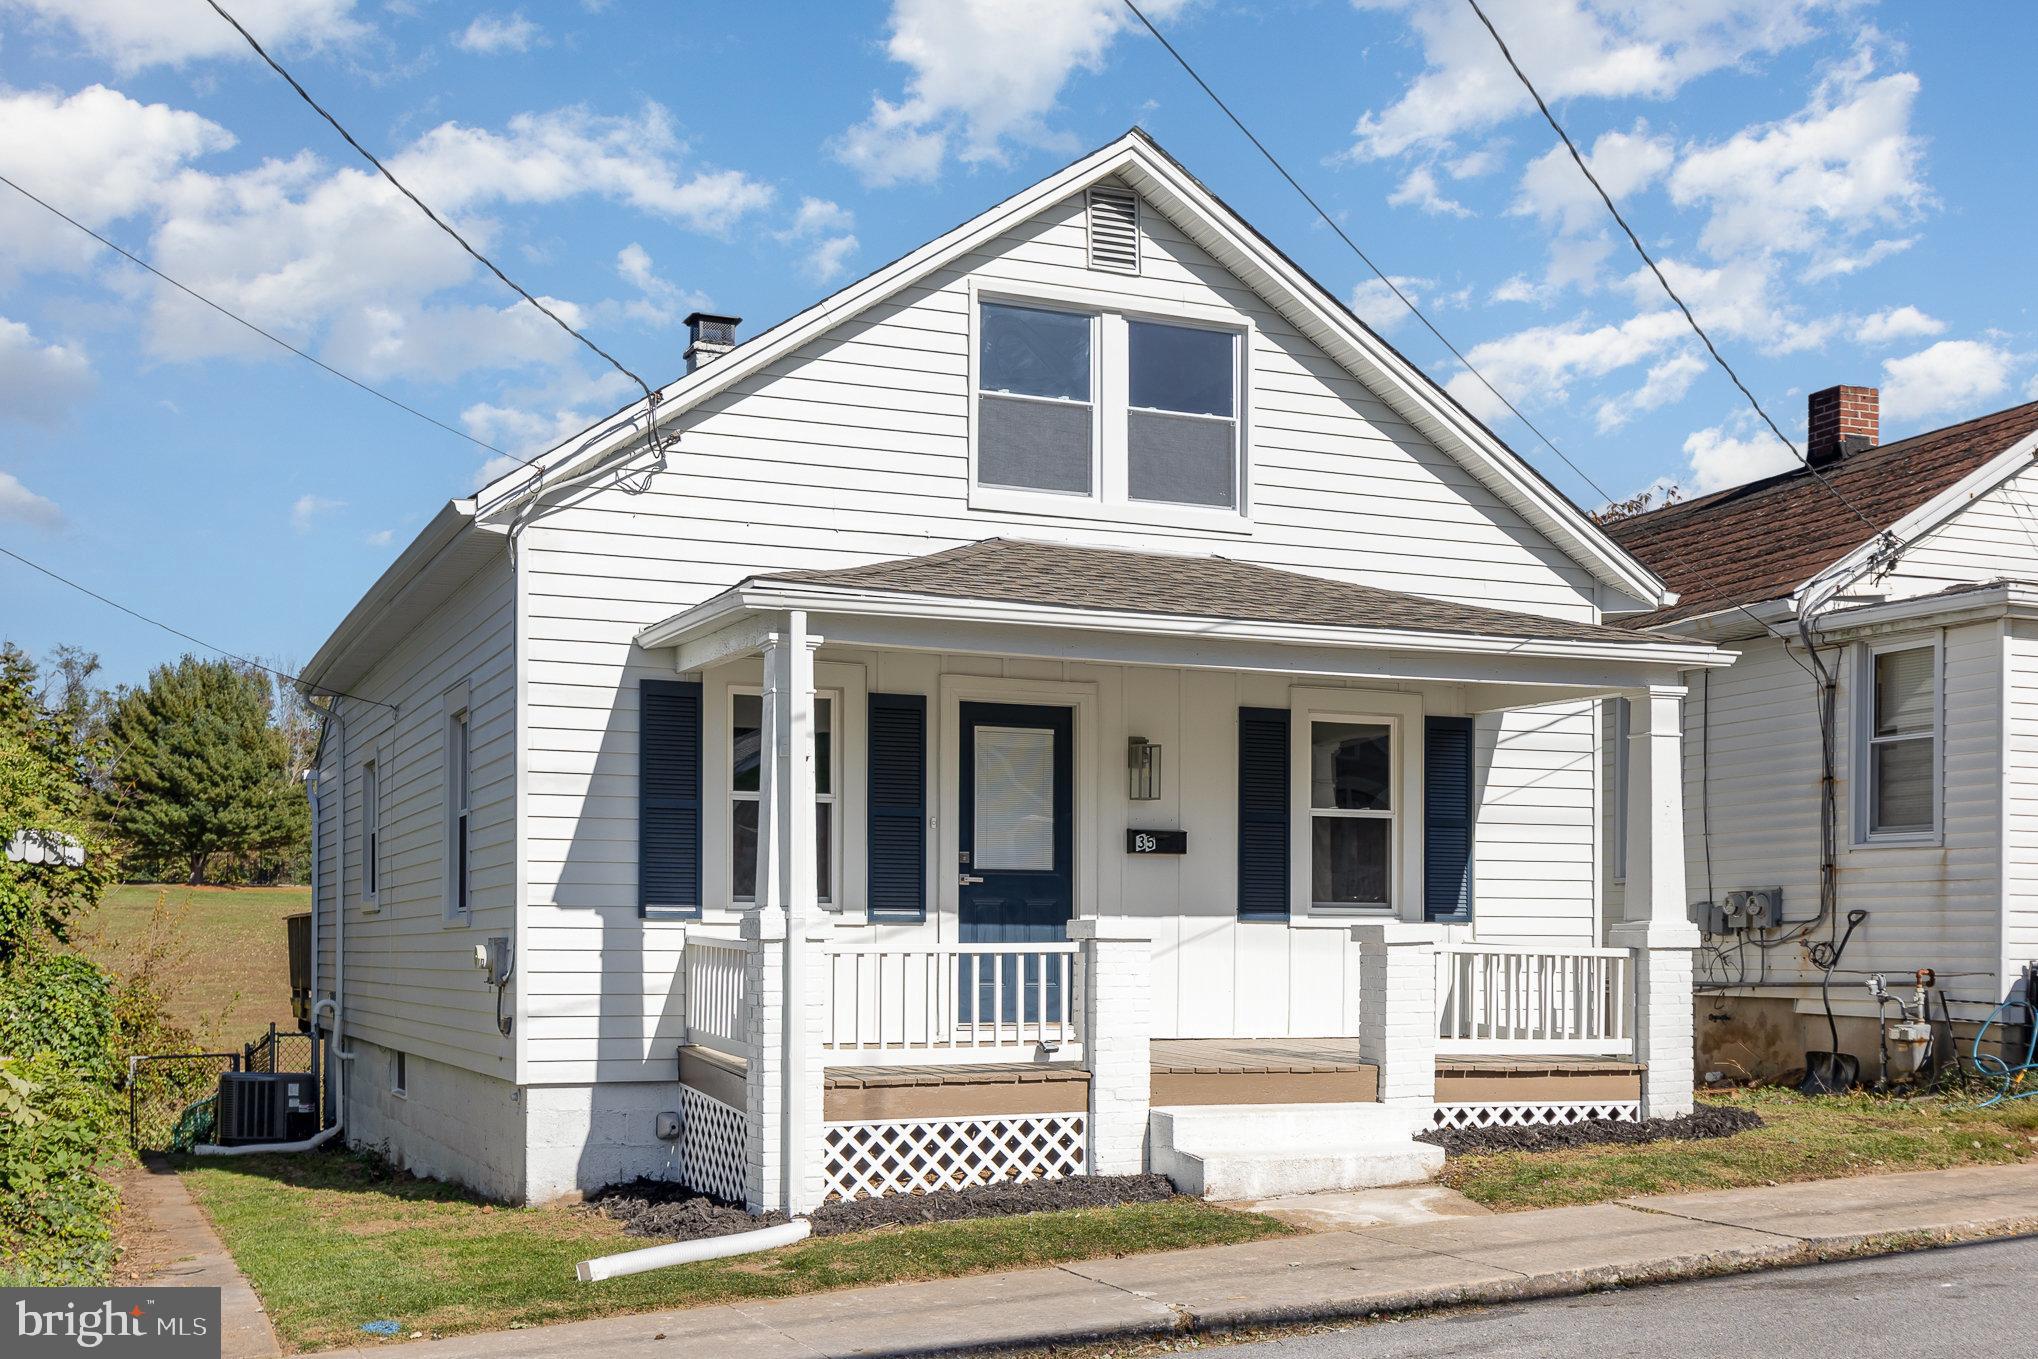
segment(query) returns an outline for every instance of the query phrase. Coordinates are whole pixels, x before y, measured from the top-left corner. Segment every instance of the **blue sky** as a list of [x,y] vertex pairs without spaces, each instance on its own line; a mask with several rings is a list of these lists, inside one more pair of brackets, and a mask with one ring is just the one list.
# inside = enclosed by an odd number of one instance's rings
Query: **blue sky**
[[[752,334],[1137,123],[1482,415],[1495,404],[1384,292],[1112,0],[925,0],[819,5],[240,0],[229,6],[358,134],[520,279],[653,383],[680,371],[684,315],[698,306],[740,314]],[[1788,432],[1802,433],[1804,392],[1841,381],[1882,386],[1885,439],[2038,397],[2030,256],[2038,127],[2017,102],[2038,46],[2038,7],[2009,3],[1940,7],[1774,0],[1490,0],[1490,13],[1726,352]],[[440,503],[475,488],[489,454],[351,389],[177,297],[0,186],[0,542],[223,647],[299,663]],[[1654,292],[1460,0],[1154,0],[1149,11],[1370,253],[1591,478],[1617,497],[1665,480],[1703,491],[1775,470],[1781,455]],[[0,172],[183,280],[332,363],[493,444],[526,455],[624,402],[628,390],[398,202],[199,0],[0,0]],[[0,633],[40,655],[62,641],[98,649],[113,681],[135,681],[182,645],[0,558]],[[1514,421],[1495,417],[1503,436],[1582,504],[1601,497]]]

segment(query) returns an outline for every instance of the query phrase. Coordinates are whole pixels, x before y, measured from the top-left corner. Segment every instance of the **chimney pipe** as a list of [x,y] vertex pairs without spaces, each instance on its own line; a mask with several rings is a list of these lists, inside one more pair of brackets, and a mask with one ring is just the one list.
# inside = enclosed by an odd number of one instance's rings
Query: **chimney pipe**
[[1834,462],[1845,456],[1875,447],[1879,444],[1879,393],[1877,388],[1841,385],[1814,392],[1809,396],[1806,455],[1809,463],[1816,468]]
[[685,355],[688,374],[731,351],[737,344],[735,333],[741,318],[698,312],[694,312],[685,318],[689,340]]

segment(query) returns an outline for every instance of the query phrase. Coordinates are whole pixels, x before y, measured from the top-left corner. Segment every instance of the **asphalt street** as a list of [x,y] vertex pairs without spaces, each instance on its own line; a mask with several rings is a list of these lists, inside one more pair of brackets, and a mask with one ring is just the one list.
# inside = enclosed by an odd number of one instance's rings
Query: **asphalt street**
[[2029,1352],[2038,1311],[2038,1238],[2023,1239],[1427,1316],[1229,1348],[1226,1359],[1361,1359],[1366,1356],[1475,1356],[1479,1359],[1556,1356],[1566,1359],[1645,1355],[1653,1359],[1830,1359],[1834,1356],[1901,1356],[1911,1359]]

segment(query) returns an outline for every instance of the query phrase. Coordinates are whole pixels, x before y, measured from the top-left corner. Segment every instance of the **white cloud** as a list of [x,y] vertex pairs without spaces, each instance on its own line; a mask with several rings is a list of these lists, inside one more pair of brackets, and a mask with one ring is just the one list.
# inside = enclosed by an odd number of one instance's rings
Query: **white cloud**
[[1600,433],[1608,433],[1629,423],[1636,415],[1667,406],[1683,399],[1696,379],[1705,370],[1706,362],[1697,354],[1688,350],[1672,356],[1650,367],[1641,385],[1627,393],[1601,400],[1594,409],[1595,424]]
[[1682,447],[1689,463],[1691,488],[1700,495],[1782,472],[1800,464],[1795,452],[1784,447],[1767,428],[1753,429],[1751,416],[1744,420],[1737,416],[1732,430],[1719,426],[1702,429],[1688,436]]
[[[0,91],[0,171],[85,225],[98,229],[153,207],[171,182],[197,157],[231,148],[236,140],[226,129],[197,114],[158,104],[144,105],[115,90],[97,84],[64,97],[49,91]],[[108,257],[103,249],[43,209],[13,193],[0,194],[0,284],[23,268],[81,270],[102,264]]]
[[803,198],[789,232],[795,236],[816,235],[832,231],[846,231],[854,229],[854,213],[831,200],[809,196]]
[[[1413,317],[1409,309],[1395,294],[1386,281],[1372,277],[1355,286],[1348,300],[1353,311],[1372,329],[1382,334],[1390,333]],[[1402,275],[1390,275],[1393,285],[1419,306],[1426,291],[1434,286],[1435,279]]]
[[1924,313],[1914,306],[1905,305],[1876,312],[1861,319],[1855,327],[1853,334],[1856,340],[1867,345],[1887,344],[1901,339],[1939,334],[1945,330],[1945,323]]
[[[1821,6],[1815,0],[1710,0],[1672,5],[1636,5],[1623,0],[1489,0],[1487,11],[1519,61],[1551,102],[1581,98],[1668,98],[1697,76],[1805,41],[1814,32],[1808,16]],[[1404,12],[1421,45],[1426,66],[1391,106],[1362,115],[1354,130],[1356,154],[1374,159],[1448,145],[1456,138],[1533,111],[1533,105],[1470,7],[1450,0],[1354,0],[1364,8]]]
[[95,388],[95,379],[89,360],[79,349],[62,344],[41,342],[26,325],[0,315],[0,420],[13,419],[41,425],[54,425],[64,420]]
[[1856,273],[1884,259],[1908,249],[1916,243],[1917,237],[1878,239],[1857,251],[1829,250],[1806,266],[1799,275],[1807,283]]
[[1430,214],[1463,217],[1472,216],[1471,210],[1441,193],[1434,171],[1426,166],[1419,166],[1409,172],[1387,200],[1391,206],[1415,206]]
[[364,536],[364,542],[368,545],[378,547],[388,546],[393,542],[395,535],[395,529],[384,528],[380,530],[372,531]]
[[1880,408],[1886,424],[1897,424],[1933,415],[1952,414],[1965,418],[1986,413],[1980,405],[2007,389],[2014,355],[1989,343],[1970,340],[1943,340],[1913,354],[1883,361]]
[[0,470],[0,522],[15,523],[43,529],[56,529],[65,522],[62,512],[56,503],[30,490],[11,474]]
[[828,237],[817,244],[803,257],[802,266],[809,277],[820,283],[828,283],[845,273],[848,258],[859,246],[858,238],[854,234]]
[[[886,55],[910,69],[902,99],[873,96],[870,115],[835,139],[833,153],[872,187],[935,179],[951,151],[966,164],[1003,163],[1007,142],[1066,151],[1074,144],[1067,135],[1051,128],[1048,119],[1072,73],[1101,70],[1113,42],[1134,23],[1120,0],[1039,0],[1019,5],[1000,0],[893,0]],[[1178,12],[1189,0],[1150,0],[1145,9],[1157,22]]]
[[494,55],[506,52],[523,53],[544,42],[542,27],[530,20],[519,10],[508,15],[478,14],[465,29],[454,35],[454,44],[465,51],[481,55]]
[[[203,4],[147,0],[0,0],[0,10],[26,14],[47,27],[66,27],[91,54],[110,62],[125,75],[155,65],[180,65],[193,59],[223,57],[252,59],[254,54],[242,37]],[[365,36],[370,30],[353,16],[354,0],[237,0],[231,11],[271,51],[318,49],[347,45]]]
[[621,304],[605,304],[596,308],[597,315],[615,314],[642,325],[661,329],[673,325],[685,312],[704,309],[712,305],[706,295],[696,290],[684,290],[658,273],[652,258],[639,243],[631,242],[618,252],[616,266],[619,276],[638,290],[641,296]]
[[801,262],[802,272],[817,282],[825,284],[839,277],[846,269],[848,258],[859,246],[858,238],[853,234],[854,214],[833,201],[809,196],[803,199],[791,225],[774,235],[782,242],[806,243]]
[[[1564,147],[1557,146],[1530,162],[1523,174],[1511,214],[1533,216],[1567,236],[1602,230],[1610,221],[1603,203]],[[1646,124],[1638,122],[1632,132],[1607,132],[1598,137],[1584,158],[1617,204],[1659,180],[1674,162],[1675,154],[1670,138],[1649,135]]]
[[[1534,327],[1474,346],[1467,354],[1470,364],[1518,405],[1566,401],[1578,380],[1595,380],[1650,358],[1689,334],[1682,317],[1670,310],[1645,312],[1617,324],[1591,325],[1581,321]],[[1506,412],[1476,376],[1462,372],[1445,383],[1450,391],[1481,417],[1492,421]]]
[[1698,240],[1715,259],[1781,251],[1812,254],[1831,251],[1867,228],[1911,220],[1929,199],[1920,175],[1923,143],[1910,130],[1910,117],[1921,82],[1909,71],[1873,78],[1874,53],[1865,42],[1848,61],[1826,73],[1804,108],[1792,117],[1744,129],[1721,143],[1687,151],[1668,181],[1671,199],[1680,206],[1705,208],[1709,215]]
[[310,533],[318,516],[344,507],[347,502],[306,493],[293,502],[290,513],[290,520],[293,530],[300,535]]

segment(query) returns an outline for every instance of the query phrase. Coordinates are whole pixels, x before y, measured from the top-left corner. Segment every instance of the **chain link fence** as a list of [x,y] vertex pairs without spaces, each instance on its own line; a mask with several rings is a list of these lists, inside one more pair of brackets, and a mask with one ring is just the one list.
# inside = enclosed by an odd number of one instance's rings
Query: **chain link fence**
[[215,1127],[214,1106],[221,1076],[230,1073],[311,1072],[323,1129],[325,1104],[319,1044],[314,1035],[270,1024],[266,1033],[235,1051],[160,1054],[130,1058],[127,1086],[131,1144],[137,1152],[188,1151],[192,1145],[212,1139]]

